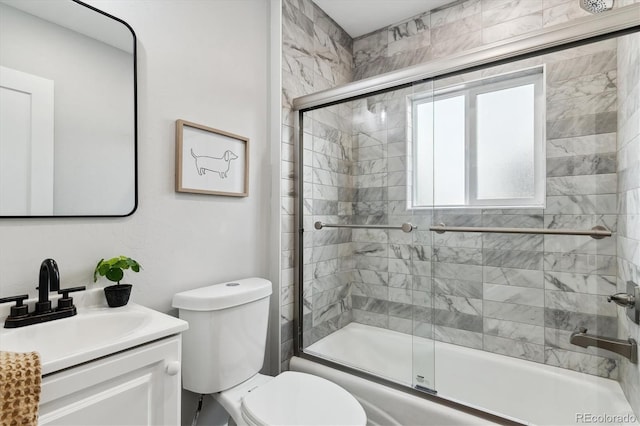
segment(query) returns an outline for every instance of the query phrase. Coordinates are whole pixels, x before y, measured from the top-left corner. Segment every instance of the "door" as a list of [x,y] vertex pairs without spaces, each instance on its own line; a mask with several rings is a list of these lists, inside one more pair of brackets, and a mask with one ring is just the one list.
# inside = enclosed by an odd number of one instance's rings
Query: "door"
[[54,107],[54,81],[6,67],[0,67],[0,216],[53,215]]

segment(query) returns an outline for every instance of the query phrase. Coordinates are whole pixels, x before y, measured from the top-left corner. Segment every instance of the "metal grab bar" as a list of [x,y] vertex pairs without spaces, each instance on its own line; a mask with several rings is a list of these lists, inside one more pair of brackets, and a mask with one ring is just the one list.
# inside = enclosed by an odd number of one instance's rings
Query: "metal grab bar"
[[589,236],[595,239],[600,239],[611,236],[612,232],[606,228],[599,225],[594,227],[589,230],[555,229],[523,228],[505,228],[483,227],[449,227],[442,223],[438,225],[429,227],[430,230],[440,234],[447,232],[474,232],[497,233],[522,234],[540,234],[563,235],[580,235]]
[[325,228],[344,228],[367,229],[382,229],[401,230],[407,233],[412,231],[418,227],[410,223],[404,223],[400,226],[380,225],[370,225],[332,224],[328,224],[318,221],[314,223],[314,228],[318,230]]

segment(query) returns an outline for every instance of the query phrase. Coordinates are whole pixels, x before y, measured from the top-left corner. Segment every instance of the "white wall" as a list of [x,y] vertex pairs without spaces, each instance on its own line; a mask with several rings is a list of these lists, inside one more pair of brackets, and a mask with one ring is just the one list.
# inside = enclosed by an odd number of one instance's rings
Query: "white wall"
[[[127,281],[135,284],[132,301],[169,313],[172,294],[186,289],[246,276],[268,276],[271,175],[267,125],[268,49],[268,2],[261,0],[192,0],[170,1],[130,0],[126,1],[88,0],[90,4],[123,19],[133,27],[138,37],[139,185],[139,208],[132,217],[120,219],[0,220],[0,296],[7,296],[28,292],[34,296],[40,261],[50,256],[58,261],[63,286],[90,285],[94,265],[101,258],[122,254],[137,258],[145,268],[141,273],[127,276]],[[251,145],[249,198],[239,198],[174,193],[174,121],[181,118],[249,137]],[[193,415],[194,399],[188,397],[182,414],[187,418]],[[278,305],[277,286],[272,307]],[[200,424],[207,424],[205,411]]]

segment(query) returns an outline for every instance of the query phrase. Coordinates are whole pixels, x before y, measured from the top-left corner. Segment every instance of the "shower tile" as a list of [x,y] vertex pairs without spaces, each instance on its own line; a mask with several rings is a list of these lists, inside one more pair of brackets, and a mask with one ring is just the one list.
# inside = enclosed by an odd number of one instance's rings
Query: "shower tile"
[[432,274],[432,261],[422,261],[414,259],[411,262],[411,274],[415,276],[425,276],[430,277]]
[[388,257],[388,245],[379,243],[354,243],[354,254],[357,255],[377,257]]
[[432,251],[434,251],[435,251],[435,248],[432,250],[432,247],[428,245],[413,245],[409,246],[411,251],[411,258],[414,260],[423,261],[427,261],[431,260],[432,255]]
[[334,318],[347,310],[347,306],[346,301],[342,300],[335,303],[327,305],[316,310],[315,308],[313,311],[313,322],[314,326],[318,324],[326,321],[330,319]]
[[429,307],[425,307],[412,305],[413,313],[413,319],[418,322],[429,323],[433,322],[434,310]]
[[433,339],[434,335],[434,328],[433,324],[427,323],[417,322],[413,322],[413,335],[419,337],[427,339]]
[[617,112],[604,112],[593,114],[566,118],[553,121],[547,121],[547,139],[553,139],[576,137],[605,133],[615,132],[617,129]]
[[411,259],[411,246],[403,244],[389,244],[388,251],[389,258],[402,259],[406,260]]
[[386,29],[382,29],[373,33],[354,39],[353,43],[354,61],[355,67],[359,67],[363,64],[371,62],[376,58],[386,57],[387,46],[388,42],[388,35]]
[[[585,76],[606,73],[617,69],[617,48],[608,49],[609,46],[602,45],[595,48],[591,47],[592,51],[584,51],[582,55],[577,50],[575,55],[565,58],[561,55],[554,55],[549,57],[547,61],[547,80],[552,88],[556,86],[557,82],[571,80]],[[571,81],[567,84],[572,85]]]
[[615,256],[596,255],[565,253],[545,253],[544,258],[544,271],[566,272],[590,274],[609,275],[615,275],[616,271],[616,260]]
[[609,295],[615,293],[616,289],[616,276],[611,276],[593,275],[547,271],[545,274],[545,289],[550,290],[559,290],[567,292],[573,292],[600,295]]
[[483,27],[489,27],[540,11],[542,10],[542,3],[540,2],[524,0],[484,0],[482,3],[482,21]]
[[[432,37],[432,50],[434,58],[441,58],[474,48],[479,47],[482,43],[482,31],[478,30],[470,33],[461,33],[460,35],[446,38],[438,39],[436,37]],[[448,36],[450,34],[444,34]]]
[[603,226],[611,231],[615,232],[618,226],[617,227],[618,216],[614,215],[597,215],[593,214],[589,215],[578,215],[559,214],[555,215],[544,215],[544,227],[550,229],[590,229],[598,225]]
[[547,158],[570,157],[575,156],[596,154],[614,152],[616,151],[616,133],[602,133],[604,134],[590,135],[570,138],[554,139],[547,140],[546,153]]
[[412,275],[391,273],[389,275],[389,286],[397,288],[410,289],[412,288],[413,279]]
[[473,248],[472,249],[466,248],[434,247],[432,260],[435,262],[454,263],[459,264],[482,265],[482,250]]
[[571,98],[577,98],[610,92],[616,94],[617,92],[617,71],[614,69],[602,73],[580,76],[568,80],[560,81],[553,81],[548,83],[547,88],[547,102],[550,103]]
[[560,3],[556,6],[544,9],[543,22],[545,27],[556,25],[581,17],[590,15],[588,12],[580,8],[579,3],[574,1]]
[[427,276],[412,276],[413,286],[413,290],[422,292],[431,293],[432,289],[432,278]]
[[544,361],[544,346],[536,344],[499,337],[497,336],[485,335],[483,341],[483,350],[504,355],[514,357],[531,361],[543,363]]
[[595,334],[606,335],[612,336],[617,335],[617,319],[613,317],[593,315],[556,309],[545,308],[545,327],[555,328],[572,332],[582,327],[586,328]]
[[618,366],[616,361],[612,359],[584,354],[552,348],[545,348],[545,364],[569,369],[580,372],[599,376],[616,380],[618,379]]
[[609,255],[616,255],[616,237],[612,237],[596,240],[588,236],[551,235],[544,235],[545,253],[551,253],[555,252],[560,253],[565,253]]
[[600,154],[596,154],[580,156],[549,158],[547,160],[547,177],[562,176],[591,175],[598,175],[612,173],[616,173],[616,153],[604,153]]
[[491,43],[502,40],[533,31],[538,30],[542,28],[542,21],[543,15],[541,10],[532,14],[515,18],[505,22],[497,23],[491,26],[486,25],[482,30],[482,40],[483,44]]
[[544,292],[542,289],[522,287],[507,285],[487,284],[486,282],[483,286],[483,295],[485,300],[500,302],[512,303],[531,306],[545,307]]
[[475,332],[437,325],[433,327],[434,336],[435,340],[459,345],[476,349],[482,349],[483,345],[483,334],[480,332]]
[[357,283],[357,282],[352,285],[351,291],[353,296],[364,296],[382,300],[388,300],[388,286],[377,285],[365,283]]
[[547,100],[546,116],[547,120],[554,121],[564,119],[571,117],[581,116],[608,112],[617,111],[617,91],[609,91],[605,92],[583,96],[559,99],[553,101]]
[[439,278],[461,279],[462,280],[482,282],[482,267],[473,265],[464,265],[435,262],[433,266],[433,276]]
[[421,291],[412,291],[412,301],[413,305],[418,306],[426,307],[430,308],[433,304],[433,296],[431,292]]
[[354,256],[356,263],[356,269],[364,269],[373,271],[384,272],[390,272],[392,268],[391,263],[392,259],[388,261],[386,257],[385,258],[357,255]]
[[467,0],[450,7],[441,9],[431,14],[431,27],[435,28],[458,21],[463,18],[481,13],[482,9],[480,0]]
[[547,207],[544,213],[551,214],[567,214],[571,215],[590,214],[616,214],[617,194],[604,194],[602,195],[583,195],[561,196],[547,196]]
[[388,239],[387,231],[382,230],[370,229],[353,229],[352,234],[354,242],[372,242],[387,243]]
[[471,226],[478,227],[483,226],[482,219],[481,210],[473,210],[466,214],[449,213],[448,211],[438,210],[434,210],[433,224],[438,224],[443,223],[447,226]]
[[384,328],[388,328],[389,319],[388,315],[378,314],[360,310],[354,308],[353,313],[353,318],[354,322],[372,326]]
[[510,321],[540,326],[544,326],[544,307],[523,305],[514,303],[497,302],[488,300],[484,300],[483,307],[483,315],[487,318]]
[[352,295],[352,308],[355,309],[374,313],[383,314],[388,314],[388,302],[385,300],[370,298],[357,295]]
[[544,280],[543,272],[539,271],[524,269],[485,267],[483,271],[483,281],[490,284],[496,284],[509,285],[523,287],[531,287],[542,288]]
[[542,227],[543,219],[542,211],[536,210],[536,214],[510,214],[506,213],[496,214],[490,214],[486,213],[482,215],[482,226],[493,227],[526,227],[537,228]]
[[334,274],[338,271],[339,259],[331,259],[326,261],[316,262],[313,266],[314,270],[313,274],[314,278],[316,278]]
[[388,308],[388,313],[390,317],[394,317],[408,319],[412,319],[413,315],[413,306],[410,304],[402,302],[390,301],[387,302]]
[[407,289],[388,287],[388,295],[389,301],[410,304],[412,301],[412,294],[411,290]]
[[446,310],[459,313],[480,316],[482,316],[483,310],[483,303],[482,299],[475,299],[463,297],[447,295],[436,293],[433,298],[433,308],[439,310]]
[[494,250],[484,249],[483,254],[484,264],[488,266],[527,269],[542,269],[543,261],[543,252],[507,250]]
[[313,310],[317,310],[323,307],[340,301],[350,296],[350,285],[345,285],[324,292],[314,293],[313,298]]
[[410,319],[401,318],[390,316],[389,319],[389,329],[395,331],[402,333],[411,335],[413,328],[413,321]]
[[479,233],[462,233],[448,233],[440,234],[434,233],[433,237],[434,241],[433,242],[434,246],[469,248],[482,248],[482,242],[483,234]]
[[615,304],[608,303],[605,295],[595,295],[579,293],[550,290],[545,290],[545,299],[547,309],[563,310],[569,312],[578,312],[592,315],[616,317],[617,313]]
[[434,286],[433,290],[435,294],[449,295],[469,298],[482,299],[483,287],[481,282],[459,280],[443,278],[434,278],[433,281]]
[[373,271],[364,269],[357,269],[352,272],[352,278],[354,282],[359,282],[369,284],[384,286],[388,285],[389,276],[390,275],[386,272]]
[[411,261],[408,259],[388,259],[388,268],[389,272],[394,273],[407,274],[411,274]]
[[551,177],[546,179],[546,193],[548,196],[563,195],[580,195],[603,194],[617,194],[618,178],[614,172],[610,174],[606,174],[575,176]]
[[483,333],[483,323],[482,316],[462,313],[454,311],[434,309],[434,324],[444,326],[480,333]]
[[483,322],[483,327],[485,335],[490,335],[518,341],[540,345],[544,345],[544,327],[540,326],[515,322],[510,321],[498,320],[490,318],[485,318]]
[[482,233],[482,246],[486,249],[507,250],[530,251],[543,251],[543,235],[537,235],[515,234],[514,235],[504,234],[496,234]]

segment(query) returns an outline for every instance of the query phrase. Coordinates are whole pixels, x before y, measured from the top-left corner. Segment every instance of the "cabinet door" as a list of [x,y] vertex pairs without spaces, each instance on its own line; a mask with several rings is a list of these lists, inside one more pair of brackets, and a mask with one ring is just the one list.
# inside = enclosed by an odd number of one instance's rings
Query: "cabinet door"
[[57,373],[44,377],[43,382],[40,409],[39,425],[87,426],[94,425],[178,425],[180,421],[180,399],[181,385],[180,362],[181,341],[179,335],[155,343],[149,344]]

